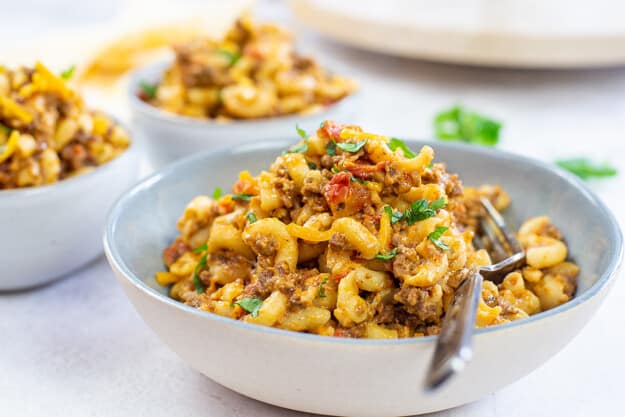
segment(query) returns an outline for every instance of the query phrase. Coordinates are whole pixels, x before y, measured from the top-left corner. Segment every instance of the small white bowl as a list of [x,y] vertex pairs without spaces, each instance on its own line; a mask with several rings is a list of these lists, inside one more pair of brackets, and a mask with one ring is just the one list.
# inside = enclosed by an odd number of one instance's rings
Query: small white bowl
[[326,119],[349,120],[355,114],[358,93],[354,93],[320,111],[309,114],[298,114],[260,119],[220,121],[187,117],[164,111],[145,102],[137,96],[141,82],[157,83],[170,62],[159,62],[137,70],[131,75],[128,90],[128,99],[131,113],[133,130],[140,132],[146,140],[147,155],[153,168],[157,169],[180,158],[196,154],[200,152],[224,146],[279,137],[295,137],[295,128],[297,124],[309,131],[317,129],[319,122]]
[[132,144],[125,152],[110,162],[96,168],[91,172],[44,186],[18,189],[0,190],[0,263],[2,270],[0,277],[0,291],[25,289],[49,282],[83,266],[94,259],[102,253],[101,235],[107,213],[117,197],[138,179],[138,169],[136,145]]
[[[608,208],[574,177],[550,165],[519,156],[474,146],[445,143],[434,144],[437,160],[447,162],[450,171],[459,173],[465,184],[499,183],[511,194],[512,204],[505,214],[515,223],[534,215],[548,214],[567,239],[571,255],[581,269],[576,297],[569,302],[525,319],[475,331],[473,359],[464,370],[439,392],[424,394],[422,383],[436,340],[434,336],[393,340],[362,340],[310,335],[254,325],[199,310],[169,298],[167,289],[156,284],[154,274],[163,268],[161,252],[176,236],[176,221],[191,198],[199,194],[209,194],[216,185],[226,190],[243,168],[255,173],[267,167],[292,142],[286,141],[243,145],[205,153],[172,165],[140,183],[119,200],[111,212],[104,237],[106,255],[121,285],[143,319],[183,361],[222,385],[253,398],[283,407],[314,413],[379,417],[417,414],[449,408],[478,399],[528,374],[562,349],[587,323],[601,304],[615,280],[623,253],[623,239],[618,224]],[[415,150],[424,143],[412,143]]]

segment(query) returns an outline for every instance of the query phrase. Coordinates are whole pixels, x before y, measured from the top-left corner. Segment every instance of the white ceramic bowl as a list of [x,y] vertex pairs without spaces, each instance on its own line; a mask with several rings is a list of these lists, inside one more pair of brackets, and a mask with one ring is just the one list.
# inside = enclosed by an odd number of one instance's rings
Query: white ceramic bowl
[[[176,236],[176,221],[188,201],[197,194],[210,194],[215,185],[227,189],[242,168],[254,173],[268,166],[292,141],[237,146],[202,154],[172,165],[142,182],[120,199],[110,214],[105,234],[105,253],[119,281],[138,312],[167,345],[192,367],[219,383],[247,396],[283,407],[322,414],[382,417],[423,413],[452,407],[478,399],[528,374],[564,347],[584,326],[594,314],[613,283],[623,252],[622,235],[613,215],[578,179],[549,165],[518,156],[477,147],[444,143],[434,143],[437,161],[447,161],[449,170],[459,173],[465,184],[500,183],[511,194],[512,204],[506,213],[508,220],[517,222],[532,215],[545,214],[550,216],[566,237],[571,255],[581,268],[577,296],[570,302],[527,319],[475,331],[473,358],[464,371],[439,392],[429,395],[422,392],[422,383],[435,343],[434,336],[397,340],[359,340],[317,336],[252,325],[191,308],[168,297],[166,289],[155,283],[154,273],[162,269],[161,252]],[[412,143],[416,150],[422,144]]]
[[142,133],[146,140],[147,155],[153,168],[159,168],[178,159],[223,146],[274,138],[294,136],[296,124],[309,131],[317,130],[320,120],[330,119],[339,120],[349,120],[356,110],[358,92],[353,94],[319,112],[307,115],[293,115],[251,120],[236,120],[221,122],[191,118],[163,111],[139,99],[137,95],[142,81],[156,84],[170,62],[159,62],[137,70],[131,75],[128,90],[128,98],[134,130]]
[[22,189],[0,190],[0,262],[2,269],[0,276],[0,291],[23,289],[43,284],[77,269],[91,261],[102,253],[101,235],[107,213],[118,196],[137,180],[138,169],[136,145],[131,145],[124,153],[114,160],[97,168],[91,172],[50,185]]

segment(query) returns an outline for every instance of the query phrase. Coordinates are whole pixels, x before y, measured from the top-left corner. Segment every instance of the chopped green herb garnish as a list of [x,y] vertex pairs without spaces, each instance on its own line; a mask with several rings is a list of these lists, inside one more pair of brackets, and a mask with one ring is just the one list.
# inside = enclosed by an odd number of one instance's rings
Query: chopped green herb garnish
[[199,254],[205,252],[208,248],[206,243],[204,243],[193,250],[193,251],[195,254]]
[[300,126],[296,124],[296,130],[299,136],[304,139],[306,140],[308,139],[308,135],[305,130],[299,127]]
[[241,57],[241,55],[237,53],[234,53],[230,51],[223,49],[217,49],[216,52],[221,55],[225,57],[229,60],[229,66],[232,66],[236,64]]
[[410,207],[404,213],[403,218],[407,221],[408,225],[411,225],[418,221],[424,220],[428,218],[432,217],[436,215],[436,211],[441,208],[445,205],[445,201],[443,197],[429,204],[426,199],[421,199],[412,203]]
[[250,201],[250,200],[252,196],[248,194],[233,194],[232,197],[233,200],[239,200],[246,201]]
[[212,197],[215,201],[216,200],[220,199],[223,193],[222,189],[220,187],[216,187],[213,192]]
[[310,169],[316,170],[318,168],[317,164],[316,164],[313,162],[307,162],[308,165]]
[[332,141],[326,145],[326,153],[331,156],[335,156],[336,154],[336,142]]
[[157,94],[158,86],[157,84],[153,84],[143,81],[141,81],[139,85],[144,94],[150,99],[155,99]]
[[325,121],[322,121],[320,124],[319,128],[324,128],[325,126]]
[[471,111],[467,110],[461,106],[456,106],[439,113],[434,120],[434,127],[437,138],[443,140],[453,140],[488,146],[493,146],[497,144],[499,140],[499,132],[502,126],[500,123],[487,117]]
[[600,178],[616,176],[618,172],[615,168],[608,163],[597,163],[585,158],[574,158],[572,159],[556,161],[556,164],[562,168],[567,170],[581,178],[586,179],[594,177]]
[[358,152],[366,143],[367,141],[365,138],[365,140],[358,142],[355,143],[351,142],[346,142],[336,143],[336,147],[346,152],[354,153]]
[[8,135],[11,131],[12,130],[11,128],[0,123],[0,130],[2,130]]
[[60,77],[66,81],[71,79],[75,73],[76,67],[77,66],[73,65],[68,68],[64,70],[60,73]]
[[339,167],[334,166],[331,168],[331,172],[336,173],[342,172],[337,168]]
[[396,138],[391,138],[389,143],[388,144],[389,149],[393,150],[394,152],[397,148],[401,149],[405,157],[409,158],[413,158],[417,155],[412,151],[411,151],[405,143],[405,142],[400,139]]
[[376,255],[375,258],[376,259],[383,261],[387,261],[393,258],[397,255],[398,249],[399,248],[395,247],[389,252],[385,254],[381,254],[381,253]]
[[283,152],[283,156],[284,154],[293,153],[306,153],[308,149],[308,141],[307,139],[302,143],[300,143],[292,146]]
[[207,253],[205,253],[200,259],[200,260],[196,266],[193,273],[193,281],[196,288],[196,290],[198,294],[202,294],[204,291],[204,287],[199,277],[199,274],[204,267],[206,266],[207,262]]
[[318,289],[318,296],[321,298],[325,298],[326,296],[323,286],[326,284],[329,278],[327,277],[325,277],[320,283]]
[[252,212],[248,212],[246,215],[247,218],[250,224],[254,223],[258,220],[257,219],[256,215]]
[[391,224],[395,224],[403,218],[403,214],[398,212],[394,212],[391,206],[385,206],[384,209],[385,211],[388,215],[390,219]]
[[249,298],[247,297],[235,302],[234,304],[239,306],[246,311],[251,314],[252,317],[257,317],[260,309],[263,303],[263,300],[259,298]]
[[446,251],[450,250],[449,246],[443,242],[439,240],[442,236],[448,229],[448,227],[442,226],[437,226],[435,230],[428,235],[428,237],[433,244],[437,246],[440,250]]

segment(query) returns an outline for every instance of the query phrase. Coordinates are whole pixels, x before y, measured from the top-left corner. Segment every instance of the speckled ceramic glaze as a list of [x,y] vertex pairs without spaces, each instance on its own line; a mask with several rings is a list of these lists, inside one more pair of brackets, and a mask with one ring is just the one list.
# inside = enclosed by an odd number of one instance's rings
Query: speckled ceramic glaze
[[0,291],[22,289],[42,284],[64,275],[84,265],[102,254],[101,235],[107,214],[116,199],[137,180],[138,170],[136,145],[132,146],[114,160],[95,169],[91,172],[47,186],[0,191],[0,264],[2,268],[0,275]]
[[[104,240],[107,257],[126,293],[144,319],[170,348],[191,366],[221,384],[250,397],[280,406],[303,411],[332,415],[389,416],[418,414],[452,407],[478,399],[528,374],[564,347],[588,322],[606,295],[617,273],[623,250],[621,233],[611,212],[576,178],[551,166],[522,157],[477,147],[432,142],[437,160],[446,162],[450,171],[459,173],[465,184],[502,184],[512,197],[512,204],[505,215],[516,225],[529,216],[548,214],[566,237],[572,257],[581,269],[578,293],[571,302],[527,319],[476,331],[474,338],[474,357],[465,370],[440,392],[428,395],[422,391],[422,383],[434,346],[435,337],[394,340],[361,340],[325,337],[251,325],[194,309],[169,298],[166,289],[158,286],[152,276],[162,268],[161,252],[177,234],[175,225],[187,202],[198,194],[210,194],[216,185],[228,190],[242,168],[255,173],[267,167],[290,141],[243,145],[206,153],[179,162],[143,181],[119,200],[109,217]],[[416,150],[423,143],[413,142],[411,146]]]
[[160,62],[141,69],[132,74],[128,89],[128,99],[131,111],[133,128],[145,135],[149,160],[154,168],[159,168],[178,159],[229,144],[233,145],[277,137],[289,137],[294,132],[297,123],[310,132],[318,127],[321,119],[349,120],[356,110],[357,100],[357,92],[328,107],[324,110],[310,115],[292,115],[260,119],[221,121],[205,120],[182,116],[163,111],[142,101],[137,97],[141,82],[157,83],[169,62]]

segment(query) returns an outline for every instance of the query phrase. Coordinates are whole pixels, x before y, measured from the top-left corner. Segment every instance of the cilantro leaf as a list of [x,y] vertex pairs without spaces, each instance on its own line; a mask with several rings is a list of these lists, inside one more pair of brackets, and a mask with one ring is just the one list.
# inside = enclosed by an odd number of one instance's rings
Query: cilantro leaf
[[376,259],[383,261],[387,261],[393,258],[397,255],[398,251],[398,248],[396,247],[389,252],[385,254],[383,254],[381,253],[376,255],[375,258]]
[[195,254],[199,254],[206,251],[208,248],[206,243],[204,243],[193,250],[193,251]]
[[320,283],[318,289],[318,296],[321,298],[325,298],[326,296],[323,286],[327,283],[329,278],[327,277],[325,277]]
[[434,120],[435,133],[437,138],[441,140],[449,140],[464,141],[469,143],[487,146],[495,146],[499,140],[499,134],[502,124],[483,115],[468,110],[458,105],[437,114]]
[[388,216],[389,216],[391,224],[394,224],[403,219],[403,214],[398,212],[394,212],[391,206],[386,205],[388,206],[384,206],[384,209]]
[[221,188],[220,187],[216,187],[213,192],[212,197],[214,200],[218,200],[222,196],[223,192]]
[[336,142],[332,141],[326,145],[326,153],[331,156],[336,156]]
[[68,68],[64,70],[60,73],[60,77],[64,80],[70,80],[73,76],[75,72],[77,66],[73,65]]
[[234,304],[239,306],[246,311],[251,314],[252,317],[257,317],[260,309],[263,303],[263,300],[259,298],[251,298],[247,297],[235,302]]
[[442,236],[448,229],[448,227],[442,226],[437,226],[435,230],[428,235],[428,239],[441,250],[446,251],[450,250],[449,246],[443,242],[439,240]]
[[198,294],[202,294],[204,291],[204,287],[199,277],[199,274],[204,267],[206,266],[207,262],[207,253],[205,253],[200,259],[194,270],[193,275],[193,281],[196,288],[196,290]]
[[405,142],[400,139],[396,138],[393,137],[388,144],[388,146],[391,151],[395,151],[397,148],[401,149],[405,157],[409,158],[413,158],[417,155],[412,151],[411,151],[405,143]]
[[434,210],[437,210],[446,206],[445,198],[443,197],[440,198],[434,201],[429,204],[429,207]]
[[142,91],[145,95],[147,97],[150,99],[155,99],[157,94],[158,86],[159,85],[155,84],[149,83],[145,81],[140,81],[139,85]]
[[366,139],[355,143],[351,142],[346,142],[336,143],[335,146],[340,149],[346,152],[354,153],[358,152],[366,143],[367,141]]
[[250,224],[254,223],[258,220],[257,219],[256,215],[252,212],[248,212],[246,215],[246,217],[248,220]]
[[216,52],[217,53],[225,57],[229,60],[229,66],[232,66],[236,64],[241,57],[241,55],[224,49],[217,49]]
[[250,201],[250,200],[252,196],[248,194],[233,194],[232,197],[233,200],[239,200],[246,201]]
[[593,177],[601,178],[615,176],[618,174],[617,170],[608,163],[599,164],[585,158],[574,158],[572,159],[556,161],[556,164],[562,168],[574,174],[583,179],[587,179]]

